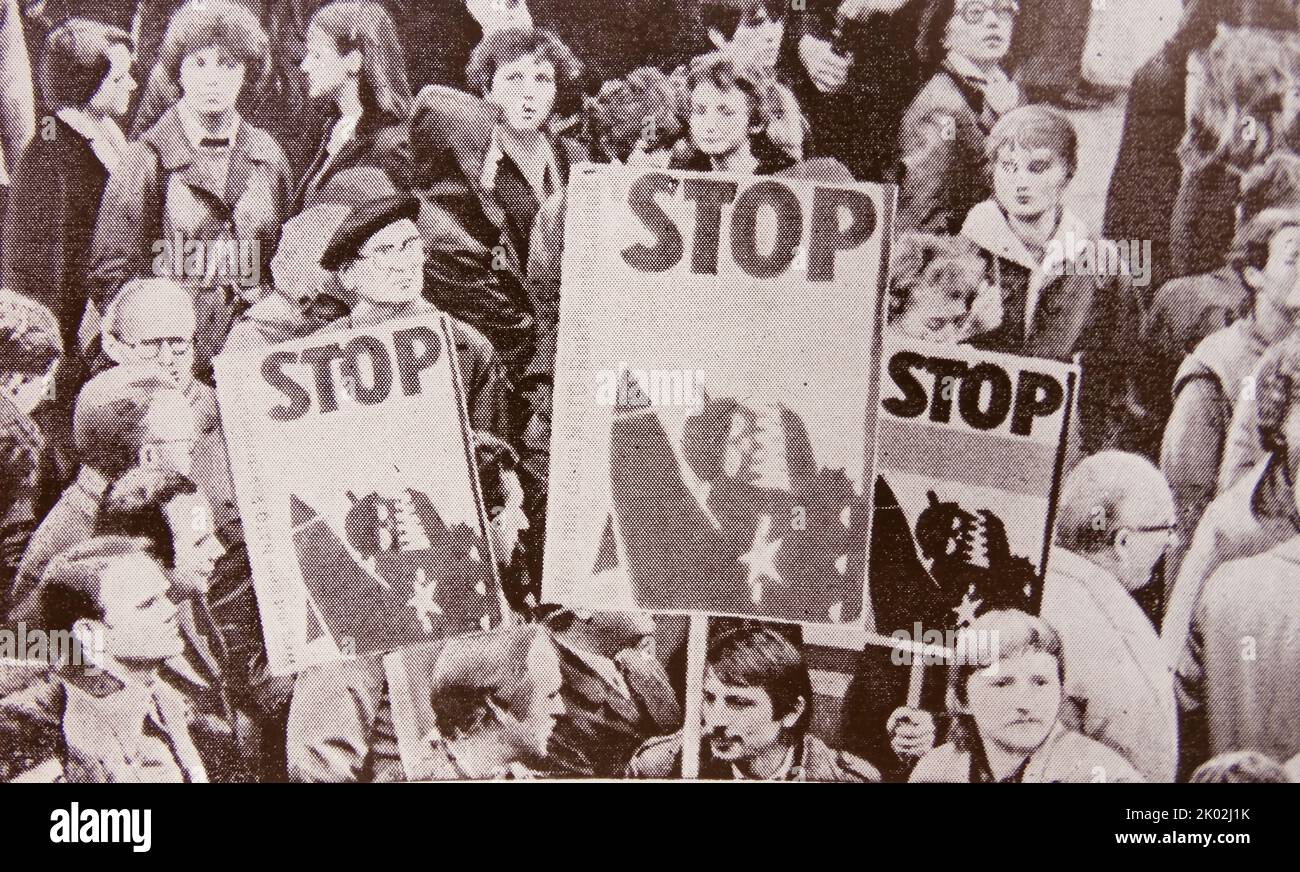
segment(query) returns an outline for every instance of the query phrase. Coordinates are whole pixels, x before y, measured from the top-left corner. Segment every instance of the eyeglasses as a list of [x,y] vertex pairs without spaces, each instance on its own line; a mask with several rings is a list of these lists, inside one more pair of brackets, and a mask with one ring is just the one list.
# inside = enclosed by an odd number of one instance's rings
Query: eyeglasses
[[1020,11],[1019,3],[1014,0],[971,0],[961,5],[960,12],[963,19],[967,24],[976,25],[982,22],[989,11],[995,12],[999,18],[1010,19],[1015,17]]
[[162,350],[165,346],[169,353],[175,358],[189,353],[193,348],[193,340],[185,337],[165,337],[163,338],[143,340],[132,342],[121,340],[123,345],[145,359],[154,359],[160,356]]
[[1116,529],[1112,534],[1112,543],[1122,530],[1127,530],[1134,533],[1164,533],[1171,538],[1175,537],[1178,532],[1179,526],[1177,522],[1164,525],[1136,526],[1127,526]]
[[399,244],[395,243],[382,245],[359,255],[358,260],[367,260],[372,258],[389,256],[396,253],[408,254],[422,246],[422,238],[418,236],[412,236]]

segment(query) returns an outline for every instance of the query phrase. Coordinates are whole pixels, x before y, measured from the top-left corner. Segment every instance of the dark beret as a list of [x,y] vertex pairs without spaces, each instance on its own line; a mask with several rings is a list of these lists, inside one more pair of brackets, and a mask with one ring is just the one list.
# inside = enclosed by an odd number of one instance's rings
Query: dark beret
[[356,205],[343,221],[321,256],[320,263],[324,269],[333,272],[355,259],[366,242],[380,230],[403,219],[417,220],[420,208],[420,200],[408,194],[399,194],[372,199]]

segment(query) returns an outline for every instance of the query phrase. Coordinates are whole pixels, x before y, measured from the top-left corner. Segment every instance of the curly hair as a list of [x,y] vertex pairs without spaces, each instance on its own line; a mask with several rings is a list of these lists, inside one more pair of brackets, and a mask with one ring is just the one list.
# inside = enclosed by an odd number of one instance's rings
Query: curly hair
[[626,161],[639,142],[643,142],[648,152],[669,146],[683,135],[685,129],[681,115],[681,97],[675,84],[663,71],[653,67],[643,67],[629,72],[626,77],[605,82],[598,94],[585,102],[587,132],[597,159]]
[[710,83],[722,91],[737,89],[747,96],[750,108],[750,127],[786,156],[796,161],[802,159],[802,146],[808,123],[790,90],[779,83],[773,71],[740,62],[729,52],[717,51],[694,58],[687,70],[685,88],[687,107],[689,113],[689,97],[701,84]]
[[494,76],[500,68],[526,57],[535,57],[540,61],[549,61],[555,68],[557,89],[555,115],[568,115],[577,108],[582,88],[583,65],[557,34],[549,30],[536,28],[507,27],[487,34],[472,53],[466,69],[466,80],[471,92],[485,96],[491,89]]
[[901,235],[896,244],[896,253],[892,261],[888,308],[888,319],[891,323],[905,314],[911,301],[913,290],[919,287],[939,288],[954,299],[962,299],[969,309],[985,277],[986,265],[976,246],[963,237],[938,236],[926,233],[916,232]]
[[166,91],[172,103],[179,98],[180,69],[186,57],[215,46],[233,60],[248,67],[245,92],[249,91],[247,83],[264,81],[270,70],[269,39],[257,18],[248,8],[234,0],[205,0],[205,3],[187,3],[181,6],[169,22],[155,69],[151,74],[159,85],[168,85]]

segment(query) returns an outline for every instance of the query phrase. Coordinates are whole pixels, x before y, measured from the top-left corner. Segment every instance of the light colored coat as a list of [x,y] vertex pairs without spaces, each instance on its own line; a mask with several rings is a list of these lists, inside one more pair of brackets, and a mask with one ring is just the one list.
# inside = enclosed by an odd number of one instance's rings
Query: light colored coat
[[1154,626],[1119,580],[1100,566],[1076,554],[1057,548],[1051,554],[1040,614],[1061,636],[1065,661],[1065,695],[1069,704],[1062,717],[1068,725],[1119,753],[1150,782],[1173,782],[1176,773],[1178,757],[1177,719],[1171,666],[1164,659]]
[[[1127,783],[1143,781],[1142,776],[1120,756],[1105,746],[1065,727],[1058,723],[1040,748],[1031,755],[1022,778],[1022,783]],[[909,779],[910,783],[970,783],[971,756],[969,752],[960,750],[951,742],[930,750],[918,762]]]

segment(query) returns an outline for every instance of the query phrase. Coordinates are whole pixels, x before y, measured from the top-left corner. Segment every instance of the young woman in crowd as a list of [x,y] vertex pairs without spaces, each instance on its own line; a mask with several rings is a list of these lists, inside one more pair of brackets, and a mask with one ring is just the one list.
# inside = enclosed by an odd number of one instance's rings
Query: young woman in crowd
[[1108,447],[1125,448],[1140,439],[1148,425],[1137,399],[1135,368],[1131,364],[1141,320],[1141,309],[1129,276],[1090,234],[1086,225],[1064,207],[1064,194],[1078,167],[1078,141],[1072,122],[1059,110],[1037,105],[1018,108],[1002,117],[990,133],[985,150],[993,166],[994,196],[969,210],[961,234],[979,246],[988,265],[986,278],[1001,291],[1004,317],[999,328],[972,340],[973,345],[987,350],[1080,363],[1083,371],[1080,398],[1080,447],[1088,453]]
[[412,142],[415,158],[414,187],[424,202],[420,220],[427,250],[425,291],[439,307],[481,331],[490,339],[514,375],[531,360],[535,337],[534,316],[524,288],[524,276],[531,246],[534,220],[541,205],[566,185],[570,163],[588,158],[578,142],[555,131],[562,117],[578,106],[581,65],[559,38],[547,30],[508,28],[491,32],[475,50],[466,74],[473,94],[434,86],[421,92],[412,112]]
[[[49,34],[40,62],[38,77],[42,102],[53,116],[44,123],[49,128],[31,141],[14,171],[8,213],[4,225],[3,286],[47,307],[58,320],[64,355],[56,381],[52,422],[58,433],[47,433],[56,452],[71,452],[72,409],[78,390],[89,374],[79,334],[88,299],[88,259],[96,217],[109,175],[117,169],[128,144],[118,122],[127,114],[136,82],[132,74],[131,38],[124,30],[84,19],[70,19]],[[47,483],[56,493],[66,482]]]
[[804,121],[790,116],[798,109],[782,98],[782,89],[771,70],[741,63],[728,52],[716,52],[692,60],[686,79],[686,95],[692,153],[674,159],[673,168],[703,171],[713,170],[746,174],[771,175],[791,167],[802,158]]
[[[130,278],[165,274],[185,284],[196,297],[196,370],[205,381],[211,378],[211,358],[219,352],[234,318],[250,303],[241,296],[259,285],[273,252],[294,182],[283,151],[271,136],[242,118],[237,107],[246,85],[267,62],[267,38],[251,11],[233,0],[210,0],[182,7],[171,20],[159,61],[159,71],[175,94],[171,106],[138,142],[131,144],[106,188],[93,244],[91,284],[97,304],[105,305]],[[232,245],[251,254],[250,263],[227,263]],[[257,275],[237,275],[248,265]],[[194,242],[202,255],[196,264]]]
[[958,644],[959,662],[951,666],[947,702],[952,721],[946,742],[923,755],[909,778],[912,783],[1118,783],[1144,780],[1117,752],[1064,726],[1059,716],[1064,696],[1064,659],[1059,634],[1043,620],[1018,611],[990,611],[973,621],[964,633],[965,646]]
[[387,175],[395,192],[410,190],[411,157],[407,123],[412,98],[401,48],[393,21],[379,3],[368,0],[345,0],[321,7],[313,17],[306,32],[306,56],[301,66],[308,79],[308,97],[330,101],[334,112],[334,121],[295,193],[289,214],[296,214],[308,206],[334,199],[327,189],[331,182],[354,167],[377,167]]
[[909,107],[901,124],[899,149],[902,156],[899,209],[899,229],[951,234],[959,232],[968,210],[991,195],[984,141],[1000,117],[1023,103],[1023,94],[1001,66],[1011,46],[1012,32],[1019,5],[1015,0],[943,0],[936,9],[926,40],[926,58],[942,59],[936,72]]
[[[1174,494],[1180,528],[1194,532],[1206,507],[1216,494],[1230,424],[1243,391],[1250,390],[1250,376],[1267,349],[1293,332],[1300,312],[1300,212],[1267,209],[1237,231],[1228,263],[1239,272],[1251,296],[1249,315],[1207,337],[1182,363],[1173,386],[1174,407],[1163,437],[1161,465]],[[1170,554],[1166,582],[1171,588],[1186,544]]]
[[899,238],[893,260],[888,315],[889,327],[908,337],[954,344],[997,328],[1001,320],[1001,300],[999,292],[985,281],[985,263],[974,245],[962,237],[944,237],[912,232]]

